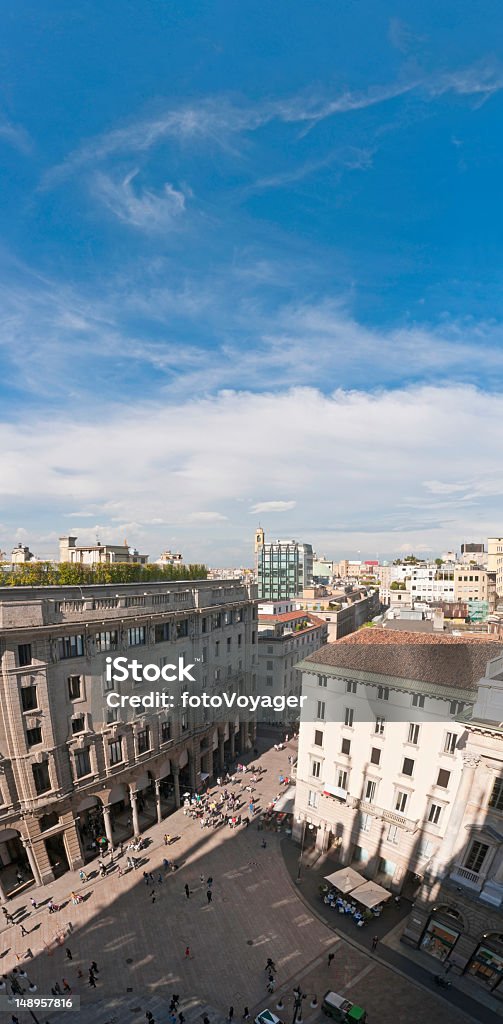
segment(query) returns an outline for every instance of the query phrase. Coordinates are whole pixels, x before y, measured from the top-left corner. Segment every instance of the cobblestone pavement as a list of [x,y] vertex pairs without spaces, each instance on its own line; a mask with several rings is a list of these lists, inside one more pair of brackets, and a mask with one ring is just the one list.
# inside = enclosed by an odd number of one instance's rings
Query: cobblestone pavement
[[[278,994],[284,987],[287,1012],[292,1012],[292,989],[299,981],[319,998],[330,985],[366,1006],[371,1024],[423,1021],[446,1024],[469,1020],[442,1000],[407,981],[343,939],[335,940],[333,932],[301,901],[280,853],[280,836],[250,828],[207,830],[179,811],[148,832],[149,844],[142,867],[119,877],[117,866],[105,880],[95,877],[82,887],[76,873],[67,874],[51,885],[32,892],[38,900],[64,905],[58,913],[49,915],[47,905],[28,915],[29,898],[21,894],[9,903],[9,911],[15,914],[16,924],[1,930],[1,971],[24,967],[40,994],[49,994],[51,987],[65,977],[82,1002],[80,1015],[62,1013],[50,1015],[51,1022],[90,1024],[144,1024],[146,1009],[152,1010],[156,1024],[167,1024],[169,1000],[174,991],[179,993],[186,1024],[199,1024],[205,1012],[213,1024],[221,1024],[231,1004],[239,1021],[246,1004],[252,1012],[268,1005],[264,967],[268,956],[276,962]],[[278,773],[288,773],[288,751],[269,749],[259,760],[267,769],[255,795],[263,807],[278,791]],[[165,831],[180,837],[170,846],[168,856],[179,864],[179,870],[157,881],[166,851],[162,838]],[[91,960],[98,962],[97,990],[92,990],[86,980]],[[72,889],[82,894],[86,901],[75,907],[67,900]],[[143,870],[154,872],[155,887],[145,885]],[[213,900],[207,904],[207,877],[213,876]],[[333,948],[337,955],[329,972],[326,966],[327,952]],[[319,1019],[319,1008],[309,1009],[304,1018]],[[23,939],[18,922],[22,920],[29,935]],[[187,900],[183,887],[188,883],[191,893]],[[20,1022],[33,1019],[19,1012]],[[24,959],[29,946],[34,959]],[[264,836],[268,847],[260,847]],[[66,958],[67,946],[73,960]]]

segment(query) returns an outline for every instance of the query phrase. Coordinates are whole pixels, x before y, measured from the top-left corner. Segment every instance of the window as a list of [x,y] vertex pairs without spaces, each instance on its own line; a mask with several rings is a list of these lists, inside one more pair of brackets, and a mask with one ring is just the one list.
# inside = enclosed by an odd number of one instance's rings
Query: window
[[237,609],[235,613],[235,619],[236,623],[240,623],[244,621],[244,610],[242,609]]
[[227,653],[229,654],[231,650],[231,639],[230,637],[226,639],[227,649]]
[[219,656],[220,648],[220,641],[216,641],[215,643],[214,652],[216,658],[220,657]]
[[21,697],[22,709],[24,712],[33,710],[38,707],[37,688],[35,685],[32,685],[21,688]]
[[110,765],[115,765],[119,763],[123,760],[122,751],[122,742],[121,738],[108,742],[108,759]]
[[27,743],[29,747],[42,743],[42,732],[41,727],[35,727],[26,730]]
[[346,682],[346,692],[356,694],[357,690],[357,685],[356,681],[355,681],[350,680]]
[[409,724],[408,737],[408,742],[414,745],[418,744],[420,728],[419,724],[412,723]]
[[348,772],[343,769],[339,769],[336,776],[337,780],[336,784],[340,789],[347,790],[348,786]]
[[319,795],[317,791],[313,791],[309,790],[308,795],[308,807],[316,808],[318,804],[318,799]]
[[432,842],[429,840],[423,839],[420,841],[418,853],[420,858],[429,858],[432,856],[434,848]]
[[189,619],[184,619],[177,622],[175,628],[175,639],[183,638],[188,637],[189,629]]
[[171,738],[171,721],[166,721],[161,723],[161,743],[167,743]]
[[326,676],[318,675],[318,685],[323,687],[327,687],[327,678]]
[[63,637],[58,639],[58,651],[60,659],[65,659],[82,656],[84,652],[84,639],[83,635],[72,635],[74,636]]
[[366,832],[370,832],[372,824],[372,816],[365,813],[360,813],[360,830]]
[[317,704],[317,719],[323,721],[325,718],[325,702],[323,701],[318,701]]
[[221,675],[221,670],[218,668],[214,670],[214,681],[216,682],[220,681]]
[[128,646],[136,646],[145,644],[145,627],[134,627],[128,629]]
[[371,756],[370,760],[372,764],[378,765],[380,764],[381,750],[378,748],[371,748]]
[[321,748],[323,745],[323,732],[320,730],[315,730],[314,741],[314,745],[320,746]]
[[384,735],[385,718],[380,716],[376,716],[374,733],[378,735]]
[[273,686],[273,677],[271,676],[267,676],[266,679],[266,686],[271,687]]
[[188,729],[189,725],[188,720],[188,716],[187,712],[182,712],[181,719],[181,728],[182,732],[186,731]]
[[85,723],[84,714],[79,716],[71,720],[71,724],[72,734],[77,734],[84,731]]
[[438,804],[431,803],[429,809],[427,822],[437,825],[439,822],[442,811],[442,806]]
[[237,641],[238,647],[242,646],[242,635],[240,632],[237,637]]
[[452,717],[459,715],[463,711],[465,706],[463,702],[455,701],[451,701],[449,708],[449,713]]
[[372,802],[375,798],[377,791],[377,780],[372,779],[368,779],[365,784],[365,801]]
[[212,629],[220,628],[222,624],[222,617],[221,613],[217,612],[218,613],[213,613],[212,618]]
[[495,780],[488,805],[492,810],[503,811],[503,778],[499,778]]
[[474,841],[465,860],[464,866],[475,873],[479,873],[489,850],[489,846],[479,841]]
[[273,661],[269,660],[268,660],[266,664],[266,668],[268,672],[274,671],[273,670]]
[[425,696],[417,694],[412,694],[412,706],[415,707],[424,708],[425,700]]
[[201,629],[202,633],[206,633],[207,631],[207,621],[206,617],[203,617],[201,621],[202,625]]
[[71,701],[80,699],[81,695],[81,676],[75,675],[68,677],[68,688],[69,698]]
[[395,810],[400,813],[405,813],[407,806],[409,798],[409,793],[402,791],[397,791],[396,795],[395,804]]
[[321,768],[321,762],[317,760],[313,760],[311,767],[311,773],[312,777],[316,778],[320,778]]
[[106,724],[111,724],[118,721],[119,713],[118,708],[107,708],[106,719]]
[[377,699],[386,701],[389,700],[389,687],[378,686],[377,691]]
[[118,645],[118,635],[117,631],[106,631],[96,634],[96,649],[98,653],[102,653],[108,651],[116,649]]
[[91,767],[89,751],[85,750],[83,751],[77,751],[74,756],[75,766],[75,774],[78,779],[91,773]]
[[345,708],[345,725],[351,727],[353,726],[354,716],[354,710],[351,708]]
[[447,731],[444,742],[444,752],[447,753],[452,754],[455,752],[458,735]]
[[146,752],[150,749],[150,731],[148,727],[147,727],[137,732],[137,745],[138,755],[142,754]]
[[399,826],[390,824],[388,829],[387,836],[387,841],[392,843],[395,845],[399,845],[400,831]]
[[169,622],[161,623],[155,626],[155,643],[164,642],[169,641],[170,637],[170,631]]
[[450,776],[450,772],[444,769],[439,769],[436,785],[442,788],[447,788],[449,784]]
[[18,664],[20,667],[29,665],[32,663],[31,644],[22,644],[18,646]]
[[104,691],[105,693],[111,691],[115,689],[116,685],[113,680],[109,679],[108,680],[105,675],[105,678],[103,682],[104,687]]
[[343,738],[342,741],[341,749],[341,753],[348,755],[350,754],[351,744],[351,740],[349,739]]
[[35,788],[37,794],[43,793],[51,789],[48,762],[43,762],[41,763],[32,765],[32,770]]
[[414,764],[414,760],[406,757],[403,759],[402,774],[409,776],[413,776]]

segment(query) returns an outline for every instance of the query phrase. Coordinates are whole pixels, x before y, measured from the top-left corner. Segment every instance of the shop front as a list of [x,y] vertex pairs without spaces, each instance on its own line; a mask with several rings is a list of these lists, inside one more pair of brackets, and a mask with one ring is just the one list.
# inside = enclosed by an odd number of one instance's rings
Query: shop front
[[503,988],[500,984],[503,978],[503,934],[486,934],[473,954],[466,967],[464,973],[479,982],[493,992],[501,987],[501,994],[503,998]]
[[420,949],[441,962],[445,961],[454,948],[461,934],[461,922],[456,926],[457,913],[449,908],[435,908],[429,918],[419,944]]

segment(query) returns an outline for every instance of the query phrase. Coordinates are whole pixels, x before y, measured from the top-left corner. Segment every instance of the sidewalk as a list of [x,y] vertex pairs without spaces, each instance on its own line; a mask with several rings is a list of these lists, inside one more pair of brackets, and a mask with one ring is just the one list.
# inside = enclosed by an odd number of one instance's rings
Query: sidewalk
[[[403,899],[399,908],[392,906],[386,909],[380,918],[362,930],[356,929],[352,921],[338,915],[324,904],[319,895],[319,885],[325,875],[330,873],[330,864],[326,862],[319,865],[317,861],[312,868],[302,865],[300,884],[297,882],[299,849],[291,840],[282,839],[281,849],[290,878],[299,896],[318,918],[337,935],[381,964],[386,965],[406,979],[419,985],[428,993],[435,991],[441,1001],[464,1012],[473,1020],[493,1024],[495,1016],[503,1016],[503,1005],[484,990],[477,986],[475,996],[474,985],[463,977],[448,975],[452,985],[452,989],[439,991],[434,984],[434,976],[440,972],[438,964],[419,950],[415,950],[400,942],[404,919],[409,913],[410,903]],[[373,935],[378,937],[377,955],[370,953]]]

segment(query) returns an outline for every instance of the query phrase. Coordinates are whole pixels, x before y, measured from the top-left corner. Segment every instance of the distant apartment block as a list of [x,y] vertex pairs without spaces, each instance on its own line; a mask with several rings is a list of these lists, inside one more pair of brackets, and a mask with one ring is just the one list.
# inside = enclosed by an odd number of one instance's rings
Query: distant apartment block
[[[300,610],[282,610],[289,602],[259,604],[258,625],[258,692],[266,696],[291,696],[300,697],[301,692],[302,674],[295,667],[298,662],[325,645],[327,641],[327,626],[320,617]],[[283,717],[284,721],[296,721],[299,717],[299,709],[290,709],[286,708]],[[282,717],[271,713],[270,720],[277,721]]]
[[311,583],[313,574],[313,550],[311,544],[299,543],[294,540],[279,540],[266,544],[263,528],[258,528],[255,534],[255,558],[259,600],[278,600],[290,598],[302,592],[303,588]]
[[101,544],[98,539],[95,545],[76,546],[77,537],[73,536],[59,537],[59,561],[73,564],[81,564],[90,566],[106,563],[110,564],[125,563],[147,564],[149,556],[138,552],[134,547],[130,547],[125,540],[123,545]]

